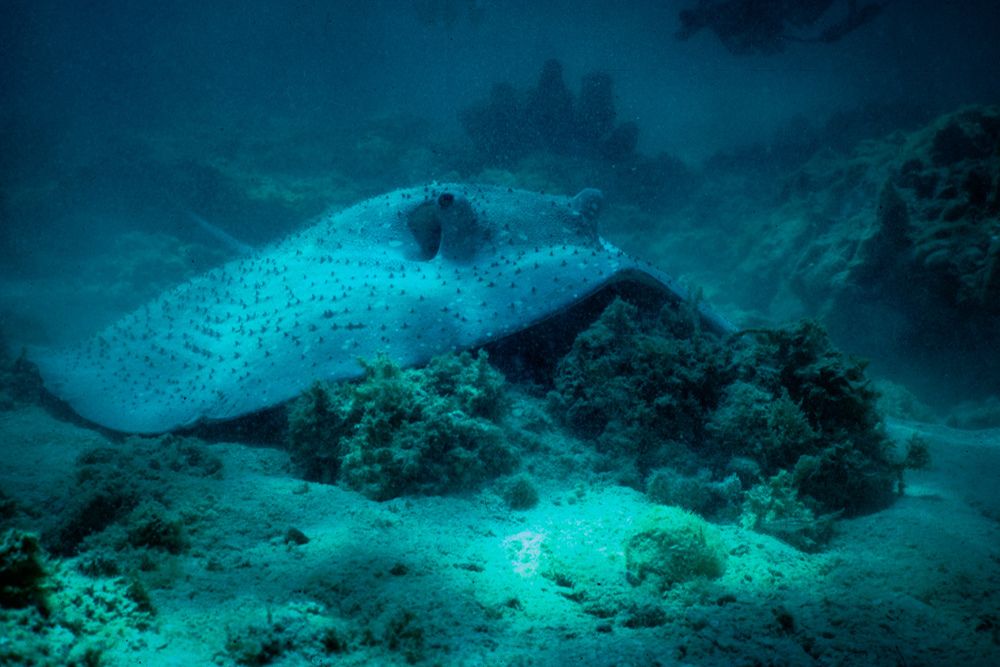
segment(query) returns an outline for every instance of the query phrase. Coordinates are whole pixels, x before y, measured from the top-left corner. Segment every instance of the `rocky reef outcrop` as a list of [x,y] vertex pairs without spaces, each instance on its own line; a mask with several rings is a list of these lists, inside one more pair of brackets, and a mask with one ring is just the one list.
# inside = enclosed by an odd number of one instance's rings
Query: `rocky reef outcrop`
[[[698,181],[694,170],[670,153],[646,154],[639,150],[640,128],[632,119],[622,119],[615,102],[614,78],[606,71],[596,71],[585,74],[576,93],[566,84],[562,62],[553,59],[545,62],[534,85],[523,87],[507,82],[495,82],[488,97],[473,103],[460,112],[459,118],[469,144],[464,149],[455,151],[454,165],[463,178],[475,181],[517,186],[542,191],[576,191],[584,187],[598,187],[613,201],[640,209],[646,214],[676,209],[688,200]],[[616,226],[613,213],[608,227]]]
[[639,126],[630,121],[616,125],[617,114],[614,101],[613,78],[606,72],[592,72],[583,77],[578,95],[574,95],[564,81],[562,62],[551,58],[543,66],[536,85],[527,90],[519,90],[507,82],[495,84],[488,99],[474,104],[460,114],[461,123],[483,161],[489,164],[507,166],[535,151],[541,150],[561,155],[575,155],[611,160],[627,159],[635,153],[639,135]]
[[789,190],[789,206],[808,204],[824,197],[823,205],[811,211],[822,217],[831,208],[846,212],[835,229],[831,229],[797,262],[791,286],[809,303],[825,299],[839,300],[853,292],[890,294],[899,301],[943,311],[980,311],[990,314],[1000,313],[1000,108],[967,108],[946,116],[908,136],[895,135],[877,142],[866,142],[847,157],[832,160],[820,155],[802,170]]
[[919,467],[920,445],[912,443],[905,454],[896,452],[881,423],[875,391],[865,373],[865,364],[836,351],[820,324],[808,320],[782,329],[758,329],[725,341],[700,331],[687,314],[665,308],[655,317],[642,316],[636,307],[618,299],[609,306],[598,320],[577,337],[570,352],[559,362],[549,398],[553,411],[572,431],[591,442],[607,460],[606,465],[643,484],[650,498],[708,514],[732,518],[742,502],[741,520],[746,527],[774,534],[804,550],[818,549],[829,536],[831,521],[842,513],[856,516],[891,504],[906,468]]
[[[1000,107],[966,107],[944,115],[911,132],[896,131],[876,139],[866,139],[845,150],[821,149],[764,193],[735,191],[717,178],[705,186],[716,198],[732,202],[719,211],[734,232],[720,247],[729,249],[730,257],[719,256],[717,264],[731,266],[731,282],[720,289],[770,317],[818,316],[841,345],[878,360],[883,369],[901,370],[898,379],[919,384],[922,396],[934,400],[926,377],[946,378],[961,395],[988,390],[1000,375],[1000,362],[987,343],[1000,337]],[[700,245],[708,248],[716,237],[701,236]]]

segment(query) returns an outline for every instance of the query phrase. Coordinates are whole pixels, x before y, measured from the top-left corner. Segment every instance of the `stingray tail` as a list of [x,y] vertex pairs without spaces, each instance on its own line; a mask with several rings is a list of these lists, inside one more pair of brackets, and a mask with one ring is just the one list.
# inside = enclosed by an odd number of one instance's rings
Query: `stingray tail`
[[186,211],[187,216],[203,230],[214,239],[224,245],[237,255],[248,255],[254,253],[254,248],[250,245],[240,241],[225,231],[209,222],[199,215],[191,211]]

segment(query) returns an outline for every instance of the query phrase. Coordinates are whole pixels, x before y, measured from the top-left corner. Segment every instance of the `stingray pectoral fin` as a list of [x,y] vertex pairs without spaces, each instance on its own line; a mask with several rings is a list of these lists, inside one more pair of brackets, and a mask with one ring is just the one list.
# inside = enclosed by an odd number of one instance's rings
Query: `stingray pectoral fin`
[[716,334],[724,336],[737,332],[738,328],[723,316],[713,310],[675,280],[665,273],[650,266],[642,266],[638,265],[622,269],[613,276],[613,282],[622,282],[633,281],[662,290],[667,294],[671,300],[679,302],[689,302],[694,304],[703,325]]
[[208,235],[232,251],[235,255],[251,255],[254,251],[254,247],[239,240],[219,227],[211,223],[201,216],[191,211],[186,211],[186,215],[191,220]]
[[200,421],[201,415],[196,406],[185,401],[164,402],[158,394],[159,388],[150,384],[132,384],[126,379],[119,381],[120,376],[109,372],[106,364],[86,362],[79,351],[73,349],[63,350],[52,350],[45,348],[34,348],[29,351],[30,357],[38,367],[47,391],[70,406],[82,418],[113,430],[136,433],[158,433],[170,428],[182,428]]

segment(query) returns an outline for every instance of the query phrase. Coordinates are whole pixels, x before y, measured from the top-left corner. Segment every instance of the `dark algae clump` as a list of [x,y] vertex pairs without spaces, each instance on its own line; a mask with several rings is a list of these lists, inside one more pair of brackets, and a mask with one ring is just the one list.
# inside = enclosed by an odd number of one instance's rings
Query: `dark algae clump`
[[288,444],[293,457],[306,478],[328,482],[339,481],[373,499],[386,500],[403,495],[436,494],[476,487],[486,481],[513,471],[517,459],[499,424],[507,408],[503,390],[503,376],[489,365],[484,352],[475,357],[468,353],[434,358],[426,368],[403,370],[383,356],[365,364],[365,377],[357,383],[334,386],[315,385],[294,403],[289,414]]
[[42,550],[36,536],[19,530],[11,529],[0,536],[0,608],[19,608],[35,605],[41,609],[45,608],[43,584],[46,574],[42,559]]
[[694,508],[706,512],[732,510],[734,488],[742,488],[744,525],[775,533],[796,545],[811,548],[826,540],[833,517],[874,511],[890,504],[900,487],[903,470],[911,459],[897,457],[876,409],[877,395],[865,373],[865,364],[834,349],[820,324],[807,320],[783,328],[747,330],[725,340],[701,331],[687,310],[668,307],[655,316],[642,316],[636,307],[617,299],[577,340],[557,369],[550,404],[563,421],[619,465],[634,465],[634,474],[653,481],[647,487],[657,498],[673,498],[671,487],[683,488],[685,498],[701,498]]
[[711,336],[696,335],[695,323],[664,308],[658,318],[643,322],[636,307],[620,299],[610,304],[596,322],[578,336],[570,352],[558,365],[554,381],[555,391],[550,397],[555,410],[577,434],[595,439],[601,449],[611,454],[622,454],[634,459],[642,474],[673,456],[672,442],[692,445],[705,441],[707,417],[720,399],[733,374],[723,342]]
[[810,474],[802,475],[798,491],[818,503],[823,511],[845,511],[848,515],[879,509],[891,503],[899,476],[899,464],[892,458],[892,445],[884,430],[876,406],[877,394],[865,373],[865,363],[848,357],[833,348],[823,328],[814,321],[806,320],[784,329],[754,331],[755,343],[742,351],[737,362],[742,377],[758,386],[769,405],[766,415],[751,415],[761,404],[757,401],[737,400],[726,406],[729,412],[716,415],[716,423],[723,426],[727,419],[747,417],[752,430],[748,452],[731,439],[719,444],[736,455],[749,455],[761,464],[763,473],[768,476],[800,466],[810,467]]

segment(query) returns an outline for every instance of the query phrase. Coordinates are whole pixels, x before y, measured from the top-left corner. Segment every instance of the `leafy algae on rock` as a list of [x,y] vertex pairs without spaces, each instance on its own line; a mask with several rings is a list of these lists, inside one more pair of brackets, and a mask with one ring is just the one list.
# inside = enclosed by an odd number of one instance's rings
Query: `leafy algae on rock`
[[742,350],[739,361],[742,375],[761,387],[773,399],[768,417],[771,432],[782,445],[781,449],[770,448],[763,469],[768,476],[795,466],[803,456],[819,457],[819,468],[801,480],[800,491],[818,501],[823,510],[829,512],[843,510],[850,514],[878,509],[890,503],[899,477],[899,463],[892,458],[892,444],[885,432],[876,407],[877,394],[865,373],[865,362],[851,359],[834,349],[822,327],[814,321],[805,320],[791,327],[777,330],[755,330],[756,344]]
[[364,364],[366,376],[359,382],[335,386],[315,385],[294,403],[289,413],[288,446],[296,463],[307,478],[329,482],[339,481],[373,499],[384,500],[408,494],[435,494],[476,487],[487,480],[513,471],[517,460],[499,423],[507,409],[501,373],[490,366],[484,351],[474,357],[467,352],[433,359],[426,368],[404,370],[383,356]]
[[[865,364],[835,351],[821,326],[808,320],[780,329],[756,329],[724,340],[699,330],[689,313],[668,307],[655,316],[640,316],[638,308],[619,300],[611,304],[592,326],[577,337],[572,349],[557,368],[549,406],[575,431],[615,458],[632,462],[642,478],[655,471],[656,483],[647,487],[659,494],[672,468],[688,487],[687,496],[699,495],[689,487],[701,480],[705,501],[699,509],[725,508],[724,497],[712,502],[738,478],[744,492],[754,488],[758,504],[765,502],[760,493],[781,473],[783,507],[795,509],[795,520],[813,519],[840,512],[851,515],[886,507],[898,491],[905,462],[897,459],[876,408],[876,394],[865,374]],[[801,528],[821,538],[828,533],[814,525]],[[769,525],[793,518],[770,513]]]
[[704,441],[707,418],[732,376],[727,349],[717,338],[697,333],[697,325],[690,317],[677,315],[668,306],[655,320],[643,323],[636,306],[618,299],[609,305],[597,321],[577,337],[570,351],[557,367],[550,402],[556,412],[577,434],[595,439],[601,449],[635,458],[641,475],[664,462],[666,438],[692,445]]
[[626,572],[629,582],[638,585],[648,582],[658,589],[663,590],[698,577],[717,578],[724,572],[726,560],[726,550],[717,529],[695,514],[678,508],[668,507],[656,507],[639,521],[636,530],[630,534],[625,544]]

